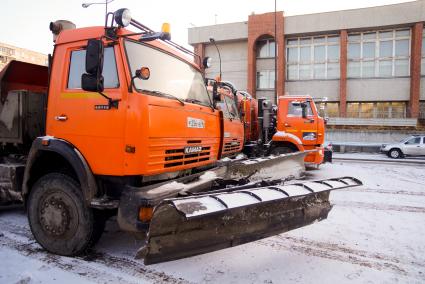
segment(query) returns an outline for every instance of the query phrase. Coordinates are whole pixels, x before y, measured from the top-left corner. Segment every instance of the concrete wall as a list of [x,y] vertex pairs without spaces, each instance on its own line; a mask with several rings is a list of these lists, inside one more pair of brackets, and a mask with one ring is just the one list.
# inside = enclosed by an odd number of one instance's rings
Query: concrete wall
[[264,97],[268,99],[273,102],[275,101],[275,91],[273,90],[257,90],[256,93],[256,97],[259,98],[264,98]]
[[266,70],[274,70],[275,68],[275,62],[273,58],[268,59],[268,58],[266,59],[257,59],[256,61],[256,65],[257,71]]
[[[216,43],[220,51],[222,62],[222,80],[226,81],[230,81],[235,84],[238,89],[245,90],[247,86],[247,41],[240,41],[238,42],[224,42]],[[206,45],[205,52],[205,56],[208,56],[212,58],[212,67],[207,69],[206,70],[206,77],[213,78],[217,77],[219,74],[219,59],[217,51],[214,45],[208,44],[210,45]]]
[[386,79],[347,79],[347,101],[408,101],[410,97],[410,78],[390,78]]
[[325,140],[331,142],[353,142],[376,143],[384,143],[397,142],[406,137],[413,134],[417,134],[419,132],[411,131],[399,131],[401,130],[394,131],[384,130],[386,131],[371,130],[367,131],[367,130],[360,131],[356,130],[327,130],[325,137]]
[[[285,35],[316,33],[336,31],[344,29],[352,30],[355,29],[367,29],[371,27],[379,27],[403,25],[411,23],[420,22],[425,20],[425,0],[419,0],[405,3],[357,9],[337,11],[304,15],[288,16],[284,18]],[[189,44],[202,43],[209,42],[209,37],[212,36],[218,41],[223,41],[247,39],[248,35],[248,26],[246,22],[233,23],[210,26],[189,28],[188,40]]]
[[362,29],[370,27],[379,27],[403,24],[424,21],[425,17],[425,1],[422,0],[399,4],[365,8],[339,11],[296,16],[290,16],[285,18],[285,32],[288,36],[290,34],[307,33],[315,33],[327,31],[334,31],[344,29]]
[[209,39],[212,35],[216,41],[223,41],[247,39],[248,35],[248,26],[247,22],[239,22],[235,23],[223,24],[217,25],[200,27],[188,28],[188,44],[205,43],[210,43]]
[[304,95],[308,94],[315,98],[320,98],[327,97],[329,101],[339,101],[339,80],[312,80],[308,81],[292,81],[286,82],[286,87],[285,91],[291,95]]

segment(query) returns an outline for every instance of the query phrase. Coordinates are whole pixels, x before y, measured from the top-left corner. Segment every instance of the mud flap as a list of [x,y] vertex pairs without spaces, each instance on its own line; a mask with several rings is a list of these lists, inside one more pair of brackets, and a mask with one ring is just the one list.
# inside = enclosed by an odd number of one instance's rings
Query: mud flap
[[199,195],[192,197],[178,198],[166,200],[155,208],[145,246],[141,248],[137,254],[137,258],[144,258],[145,264],[150,264],[177,259],[209,252],[242,244],[285,232],[325,219],[332,207],[329,201],[329,195],[331,190],[361,185],[359,180],[349,177],[276,186],[265,187]]

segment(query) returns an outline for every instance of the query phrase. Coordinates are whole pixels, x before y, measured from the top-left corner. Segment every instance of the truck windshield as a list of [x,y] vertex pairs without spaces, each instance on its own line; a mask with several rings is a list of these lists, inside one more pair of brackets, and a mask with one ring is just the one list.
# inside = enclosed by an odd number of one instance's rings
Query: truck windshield
[[186,102],[201,104],[210,106],[211,102],[201,73],[189,64],[171,55],[149,46],[128,40],[125,40],[125,47],[132,76],[138,68],[147,67],[150,69],[150,78],[146,80],[134,80],[135,87],[140,92],[146,91],[147,94],[152,95],[158,94],[159,95],[164,94],[163,97],[170,98],[174,97]]

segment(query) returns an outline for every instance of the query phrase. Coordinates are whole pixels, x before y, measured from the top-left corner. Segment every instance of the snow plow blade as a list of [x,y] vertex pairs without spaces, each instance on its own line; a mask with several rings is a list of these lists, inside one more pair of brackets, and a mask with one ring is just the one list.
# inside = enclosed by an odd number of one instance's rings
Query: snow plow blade
[[152,264],[197,255],[246,243],[295,229],[325,219],[332,207],[329,201],[329,195],[331,190],[362,185],[359,180],[351,177],[340,178],[247,189],[238,189],[180,198],[176,198],[165,200],[155,208],[151,222],[145,245],[137,253],[137,258],[144,258],[145,264]]
[[236,179],[248,177],[250,181],[254,181],[266,179],[274,179],[291,176],[294,178],[299,178],[305,171],[304,157],[313,150],[298,152],[284,154],[277,156],[272,156],[257,158],[252,158],[244,160],[240,160],[225,162],[221,163],[226,169],[226,173],[221,177],[229,179]]

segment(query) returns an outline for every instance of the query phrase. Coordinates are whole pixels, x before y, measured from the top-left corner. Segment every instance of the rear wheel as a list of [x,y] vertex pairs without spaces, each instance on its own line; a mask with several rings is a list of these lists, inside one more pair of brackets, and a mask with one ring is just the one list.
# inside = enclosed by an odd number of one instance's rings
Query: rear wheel
[[31,230],[35,238],[40,245],[48,251],[56,254],[69,256],[82,254],[90,247],[94,245],[100,237],[104,229],[105,221],[101,213],[90,208],[85,203],[83,194],[78,183],[73,179],[67,175],[56,173],[51,173],[40,178],[33,187],[28,199],[28,217]]
[[388,155],[390,158],[397,159],[402,157],[403,156],[402,152],[398,149],[391,149],[388,153]]
[[275,147],[271,150],[270,154],[274,155],[278,155],[290,153],[295,152],[292,148],[285,146],[277,146],[279,147]]

